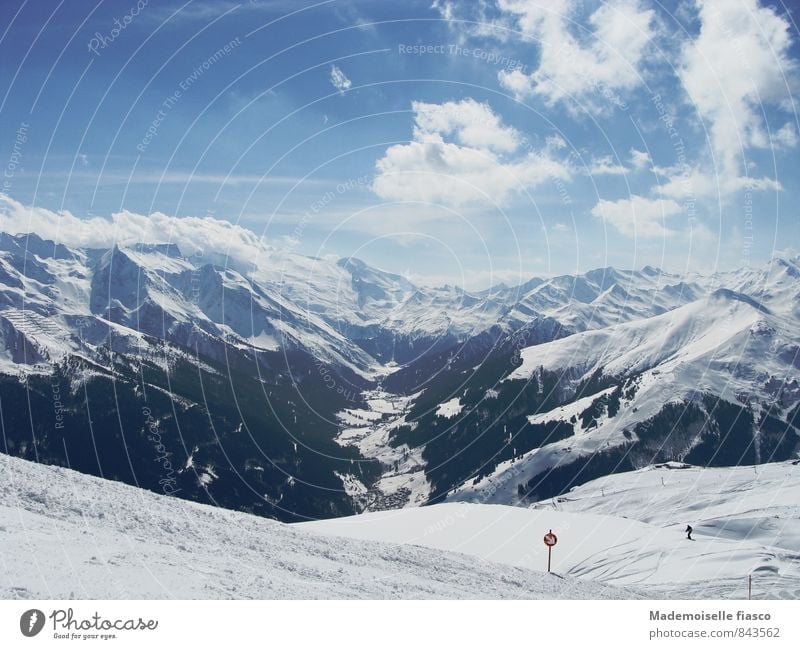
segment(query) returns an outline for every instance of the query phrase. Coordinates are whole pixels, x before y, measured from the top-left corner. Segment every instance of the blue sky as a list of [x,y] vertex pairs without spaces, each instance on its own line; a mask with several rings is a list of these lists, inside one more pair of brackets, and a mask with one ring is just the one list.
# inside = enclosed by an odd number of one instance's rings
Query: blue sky
[[4,229],[31,230],[18,206],[109,221],[122,211],[140,215],[211,216],[248,228],[272,245],[311,255],[353,256],[420,281],[479,287],[540,275],[583,271],[600,266],[637,267],[649,264],[676,270],[708,270],[758,264],[798,242],[798,43],[792,8],[739,0],[656,4],[643,0],[612,0],[608,2],[508,0],[397,2],[210,2],[5,2],[0,24],[0,155]]

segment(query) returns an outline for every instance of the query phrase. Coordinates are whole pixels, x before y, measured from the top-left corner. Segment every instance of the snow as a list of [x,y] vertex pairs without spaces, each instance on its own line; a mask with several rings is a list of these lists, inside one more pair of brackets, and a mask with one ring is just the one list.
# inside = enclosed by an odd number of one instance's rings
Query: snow
[[615,388],[608,388],[592,395],[578,399],[563,406],[558,407],[545,413],[539,413],[534,415],[528,416],[528,421],[532,424],[540,424],[554,421],[569,422],[573,417],[577,417],[590,406],[593,401],[603,396],[612,392]]
[[[38,328],[29,328],[22,334],[36,346],[43,345],[43,351],[62,350],[60,355],[46,360],[57,360],[66,348],[80,349],[88,356],[96,356],[94,350],[82,340],[80,328],[63,320],[106,310],[94,303],[96,274],[100,269],[110,274],[116,294],[129,296],[125,304],[115,301],[116,319],[129,326],[140,327],[139,307],[146,303],[163,311],[164,322],[174,321],[192,326],[235,346],[249,346],[272,351],[286,347],[303,349],[326,362],[345,367],[369,379],[387,374],[385,368],[339,331],[325,318],[284,297],[282,287],[267,281],[261,285],[252,276],[248,279],[234,269],[201,264],[195,260],[181,257],[179,251],[162,246],[132,246],[88,254],[78,249],[70,250],[71,258],[35,258],[36,279],[32,279],[30,263],[26,268],[25,256],[14,247],[15,237],[7,237],[6,243],[12,251],[0,251],[0,272],[6,279],[0,283],[0,316],[8,310],[22,308],[28,313],[38,314],[56,322],[59,336],[69,345],[51,345]],[[24,370],[7,359],[0,359],[4,373],[19,375]],[[311,286],[302,281],[295,289],[308,291]],[[345,270],[337,269],[341,280],[350,277]],[[148,331],[162,339],[167,332]],[[296,263],[307,258],[289,254]],[[336,266],[331,262],[324,262],[323,267]],[[329,286],[323,281],[320,290]]]
[[457,416],[462,410],[463,406],[460,402],[460,397],[455,397],[446,402],[439,404],[436,411],[436,416],[447,418],[452,418]]
[[[492,475],[459,486],[450,499],[503,504],[517,503],[517,486],[546,469],[625,442],[624,432],[658,413],[667,402],[688,400],[705,391],[734,402],[744,394],[754,409],[778,402],[785,414],[798,403],[796,353],[800,340],[797,326],[799,258],[775,259],[765,266],[709,275],[672,275],[649,267],[637,272],[604,268],[581,275],[536,279],[517,287],[471,293],[452,287],[416,287],[401,277],[372,268],[358,261],[310,258],[287,251],[267,250],[238,270],[197,264],[159,247],[134,246],[117,252],[127,261],[114,287],[121,294],[140,295],[166,312],[152,317],[153,322],[176,319],[230,344],[254,345],[263,349],[300,348],[324,362],[347,368],[378,384],[381,377],[400,368],[394,360],[383,364],[354,342],[366,332],[420,338],[419,352],[435,338],[446,336],[461,340],[494,327],[506,333],[548,316],[556,319],[571,336],[522,350],[523,364],[510,377],[535,380],[540,367],[562,373],[565,400],[577,383],[598,371],[606,377],[636,377],[638,388],[632,400],[623,398],[616,417],[600,416],[596,426],[572,436],[500,464]],[[0,373],[17,376],[51,372],[52,364],[66,353],[93,363],[105,362],[97,351],[111,337],[117,350],[132,352],[165,366],[189,355],[177,347],[186,340],[160,341],[167,333],[146,336],[134,329],[140,322],[136,307],[127,300],[118,324],[92,316],[91,294],[100,251],[88,254],[76,249],[69,258],[19,255],[6,237],[7,251],[0,251],[0,341]],[[431,492],[425,473],[424,447],[391,446],[392,433],[404,424],[415,396],[397,396],[373,386],[365,395],[366,406],[341,412],[338,444],[356,446],[364,456],[382,462],[383,474],[367,495],[357,476],[341,475],[347,491],[357,500],[363,498],[369,510],[424,504]],[[602,392],[529,417],[531,423],[572,419]],[[463,408],[456,397],[438,405],[436,415],[456,418]],[[93,372],[87,368],[72,376],[73,390]],[[485,390],[486,399],[497,398],[500,385]],[[199,474],[206,484],[215,478],[212,468]],[[208,371],[212,369],[195,357],[190,360]],[[214,311],[224,301],[224,311]]]
[[198,481],[202,486],[207,487],[219,476],[215,473],[213,466],[204,466],[198,473]]
[[394,599],[403,598],[464,598],[589,599],[635,597],[636,592],[578,579],[548,575],[460,554],[391,543],[328,538],[297,526],[291,526],[246,514],[196,504],[71,471],[0,455],[0,541],[4,550],[0,567],[0,594],[3,598],[40,599],[89,598],[93,599],[334,598]]
[[[608,354],[593,360],[608,365],[607,371],[633,371],[656,360],[663,362],[668,350],[680,348],[682,334],[689,334],[687,347],[679,356],[682,363],[689,361],[693,353],[708,361],[708,350],[721,349],[719,338],[727,323],[735,325],[729,333],[733,342],[742,343],[747,323],[739,320],[755,317],[745,309],[731,311],[732,319],[715,301],[715,290],[725,286],[731,294],[739,291],[762,304],[768,312],[750,328],[754,338],[765,316],[777,334],[763,336],[765,342],[790,343],[797,337],[784,335],[796,318],[798,258],[776,259],[764,267],[710,275],[674,275],[650,268],[637,271],[602,268],[580,275],[535,279],[516,287],[496,287],[489,291],[469,292],[450,286],[436,288],[412,285],[407,279],[371,267],[356,259],[311,258],[286,250],[264,248],[250,260],[220,259],[220,266],[200,265],[174,247],[135,244],[103,254],[75,249],[60,257],[35,257],[37,279],[33,279],[22,252],[32,241],[7,236],[0,257],[0,272],[7,278],[0,286],[4,304],[0,314],[13,307],[51,317],[62,331],[57,337],[79,346],[77,328],[62,320],[90,313],[95,273],[99,266],[111,271],[118,293],[139,296],[164,310],[165,319],[190,324],[231,344],[240,343],[268,350],[301,348],[326,362],[347,368],[375,382],[398,368],[397,362],[380,363],[354,342],[360,335],[404,336],[422,352],[435,340],[461,341],[492,329],[508,333],[552,317],[567,332],[579,332],[566,343],[535,352],[525,351],[526,364],[518,371],[523,378],[542,351],[552,352],[554,361],[607,348]],[[138,326],[139,307],[127,303],[116,318],[133,327]],[[3,370],[14,375],[23,370],[10,362],[3,362]],[[735,362],[734,354],[712,359],[719,364]],[[706,332],[704,337],[690,331],[695,323]],[[236,332],[237,342],[227,339],[230,332]],[[82,352],[91,357],[94,351],[84,348]]]
[[521,457],[511,459],[498,463],[493,472],[476,481],[469,479],[454,489],[447,498],[451,501],[474,501],[496,504],[516,504],[519,499],[517,489],[519,484],[525,484],[544,471],[572,461],[578,457],[590,455],[628,441],[623,433],[636,423],[656,414],[664,402],[664,396],[657,382],[652,380],[652,373],[647,373],[638,380],[639,389],[633,400],[621,398],[620,411],[613,419],[603,412],[592,427],[583,430],[579,416],[593,401],[612,392],[615,388],[608,388],[591,395],[573,401],[544,413],[539,413],[526,417],[531,424],[541,424],[557,421],[572,424],[575,434],[524,453]]
[[581,275],[533,279],[519,286],[470,292],[457,287],[415,286],[402,277],[373,268],[356,259],[339,260],[305,257],[286,250],[269,249],[256,263],[252,276],[261,284],[275,287],[293,303],[337,326],[379,327],[404,336],[430,340],[447,335],[462,340],[485,331],[496,325],[507,332],[526,325],[536,316],[552,317],[572,331],[585,331],[658,315],[698,299],[720,284],[717,275],[686,278],[654,269],[632,271],[609,268],[593,270]]
[[659,526],[677,525],[689,520],[700,535],[709,532],[736,539],[742,537],[772,546],[800,549],[800,502],[796,497],[800,490],[800,465],[791,461],[751,466],[720,468],[704,468],[673,462],[633,472],[604,477],[575,488],[561,500],[563,509],[578,512],[589,511],[602,514],[621,515]]
[[[508,565],[543,570],[548,552],[541,539],[551,528],[559,537],[553,552],[553,569],[561,574],[632,588],[656,598],[741,598],[746,596],[747,576],[753,574],[754,593],[757,597],[800,598],[800,506],[796,498],[800,490],[800,465],[786,462],[758,466],[717,469],[660,467],[604,477],[577,488],[564,497],[525,508],[463,502],[299,524],[316,532],[355,539],[388,541],[458,552]],[[685,539],[684,529],[688,522],[693,526],[695,542]]]
[[[379,540],[459,552],[487,560],[535,570],[546,570],[547,549],[542,542],[542,536],[549,530],[569,529],[574,532],[560,539],[555,570],[561,574],[565,568],[586,560],[596,552],[596,548],[640,538],[650,530],[646,525],[630,522],[621,532],[609,517],[586,514],[577,515],[558,512],[505,506],[458,503],[364,514],[356,516],[297,524],[301,528],[332,535],[365,540]],[[592,535],[591,543],[586,543],[584,531]]]
[[357,497],[365,495],[368,491],[365,485],[355,476],[351,474],[343,474],[338,472],[334,472],[337,477],[341,480],[345,493],[352,497]]
[[126,256],[139,266],[160,273],[177,274],[186,270],[192,270],[194,267],[191,262],[180,257],[170,256],[154,250],[146,251],[139,247],[133,246],[120,248]]
[[273,351],[277,351],[280,349],[280,345],[274,336],[266,333],[265,331],[257,335],[249,337],[247,341],[250,345],[264,350]]
[[396,414],[402,405],[398,406],[398,400],[388,393],[379,391],[370,394],[367,398],[367,402],[371,411],[375,413],[384,414]]
[[383,412],[375,411],[368,409],[346,409],[337,415],[341,422],[350,426],[360,427],[367,426],[372,423],[383,419]]
[[58,360],[70,350],[71,345],[63,325],[54,318],[47,318],[33,311],[7,308],[0,315],[7,320],[35,346],[48,357],[54,360]]
[[[743,598],[747,574],[753,573],[754,597],[800,598],[800,505],[796,496],[800,491],[800,466],[796,461],[730,468],[670,467],[651,467],[636,472],[604,477],[576,488],[558,502],[559,508],[571,512],[589,512],[639,520],[659,530],[679,532],[691,523],[696,542],[677,543],[675,548],[659,539],[634,551],[639,565],[617,566],[620,575],[636,571],[648,581],[662,583],[688,597],[726,597],[732,588]],[[587,565],[570,573],[605,580],[608,568],[625,548],[610,548],[595,558],[596,565]],[[612,579],[611,583],[632,582],[630,578]],[[643,575],[641,571],[654,570],[652,575]]]

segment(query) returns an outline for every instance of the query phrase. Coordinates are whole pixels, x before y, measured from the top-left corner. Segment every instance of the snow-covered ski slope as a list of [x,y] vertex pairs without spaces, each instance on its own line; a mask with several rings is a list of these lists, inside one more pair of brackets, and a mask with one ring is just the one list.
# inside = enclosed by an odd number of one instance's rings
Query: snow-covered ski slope
[[42,599],[87,598],[168,598],[191,599],[234,598],[476,598],[587,599],[636,597],[635,592],[581,579],[548,575],[456,553],[384,542],[335,539],[258,517],[168,497],[61,468],[44,466],[0,454],[0,597]]
[[[487,560],[539,570],[545,569],[547,553],[542,537],[550,528],[560,537],[553,555],[553,569],[562,575],[585,578],[634,589],[655,597],[682,598],[746,598],[748,574],[752,574],[755,597],[800,598],[800,465],[786,462],[749,467],[709,469],[673,464],[604,477],[572,490],[568,495],[527,508],[467,503],[456,503],[300,524],[318,532],[360,539],[384,540],[464,553]],[[688,523],[694,527],[694,541],[687,540],[683,531]]]

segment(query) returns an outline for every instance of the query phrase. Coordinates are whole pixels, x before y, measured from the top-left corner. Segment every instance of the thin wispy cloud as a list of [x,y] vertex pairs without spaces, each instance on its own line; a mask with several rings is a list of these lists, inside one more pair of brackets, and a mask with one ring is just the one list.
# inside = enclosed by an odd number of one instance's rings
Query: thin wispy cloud
[[330,81],[334,88],[338,90],[340,94],[343,94],[352,87],[352,82],[338,66],[332,64],[330,72]]

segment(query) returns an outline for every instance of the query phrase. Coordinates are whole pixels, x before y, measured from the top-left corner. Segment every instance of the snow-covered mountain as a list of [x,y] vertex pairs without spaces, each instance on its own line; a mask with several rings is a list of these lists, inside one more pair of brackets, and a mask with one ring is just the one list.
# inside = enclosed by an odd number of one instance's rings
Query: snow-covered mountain
[[[369,376],[377,370],[377,364],[359,347],[333,329],[326,321],[286,299],[271,283],[260,284],[235,267],[196,262],[183,256],[175,244],[145,245],[98,250],[69,249],[32,235],[12,237],[0,234],[0,265],[3,319],[11,334],[20,334],[20,341],[39,349],[52,362],[57,361],[60,353],[81,352],[92,358],[94,347],[109,336],[120,349],[140,353],[150,340],[171,342],[211,356],[222,357],[225,346],[267,351],[303,349],[321,359]],[[61,344],[49,345],[54,335]]]
[[[785,284],[775,281],[775,273],[750,296],[735,290],[719,288],[709,296],[657,316],[590,331],[522,350],[520,365],[503,380],[542,383],[546,375],[559,377],[552,389],[566,405],[529,414],[530,425],[572,428],[574,433],[499,464],[490,475],[459,488],[450,497],[456,499],[482,498],[483,491],[490,489],[489,502],[510,502],[552,489],[562,490],[566,485],[545,487],[560,474],[583,475],[582,481],[611,469],[627,469],[673,459],[713,465],[762,463],[796,456],[799,440],[796,429],[800,391],[798,380],[800,331],[793,310],[797,308],[797,294],[787,295]],[[781,263],[785,274],[797,268]]]
[[[785,303],[783,292],[796,283],[796,261],[777,260],[784,271],[765,276],[760,272],[691,277],[691,282],[649,267],[639,271],[621,271],[610,268],[594,270],[583,275],[531,280],[523,285],[470,293],[453,287],[417,287],[404,278],[372,268],[358,259],[319,259],[265,247],[264,256],[247,264],[233,257],[183,256],[177,244],[141,244],[104,250],[68,248],[31,234],[15,236],[0,233],[0,286],[3,310],[24,309],[50,319],[49,327],[79,345],[75,320],[88,331],[120,324],[141,334],[173,340],[193,347],[218,341],[265,350],[304,349],[329,362],[345,366],[369,378],[380,374],[385,362],[404,362],[494,330],[496,337],[548,319],[566,333],[601,329],[662,314],[700,299],[720,287],[741,291],[757,300]],[[35,344],[36,327],[31,326],[21,334]],[[392,354],[401,344],[402,361]],[[417,353],[409,354],[416,341]]]
[[[649,268],[629,273],[606,269],[575,278],[534,281],[524,300],[532,306],[529,322],[536,322],[538,337],[530,340],[524,327],[479,346],[474,338],[442,355],[430,355],[402,367],[382,381],[383,399],[395,405],[377,417],[374,407],[342,417],[342,439],[356,444],[366,456],[379,458],[386,469],[377,489],[389,488],[389,499],[376,498],[369,507],[395,506],[401,489],[409,505],[443,498],[512,504],[558,495],[574,485],[608,473],[629,471],[657,462],[676,460],[718,466],[768,462],[797,457],[800,386],[799,268],[797,258],[777,258],[765,267],[704,277],[694,274],[685,281]],[[392,391],[401,393],[406,401],[391,398]],[[426,480],[422,484],[418,471],[423,467]],[[544,324],[558,322],[549,332]]]
[[778,257],[763,267],[707,275],[675,275],[648,267],[633,272],[604,267],[581,275],[533,279],[521,285],[469,292],[454,287],[423,287],[354,259],[313,258],[264,246],[249,259],[214,254],[185,254],[175,243],[140,243],[97,249],[68,247],[33,235],[0,235],[0,399],[29,405],[7,413],[8,452],[159,490],[173,489],[183,496],[292,521],[435,502],[445,498],[514,504],[554,496],[591,478],[675,459],[703,465],[732,465],[783,460],[797,456],[800,361],[800,258]]
[[[529,326],[536,319],[550,318],[568,331],[581,331],[662,313],[695,299],[703,289],[652,269],[634,272],[601,269],[582,276],[532,280],[521,286],[471,293],[452,287],[432,288],[415,286],[404,278],[369,267],[357,259],[330,260],[309,257],[264,247],[263,256],[247,264],[233,257],[183,256],[176,243],[115,246],[109,250],[73,249],[30,235],[0,235],[0,277],[4,312],[10,307],[44,316],[51,321],[51,334],[57,331],[72,350],[81,347],[77,329],[83,326],[91,340],[105,337],[115,324],[139,333],[210,351],[218,341],[268,350],[302,348],[329,362],[345,366],[371,379],[380,373],[383,362],[404,362],[493,330],[496,336]],[[47,348],[47,339],[32,323],[19,333],[33,345]],[[129,333],[124,329],[117,329],[115,339]]]

